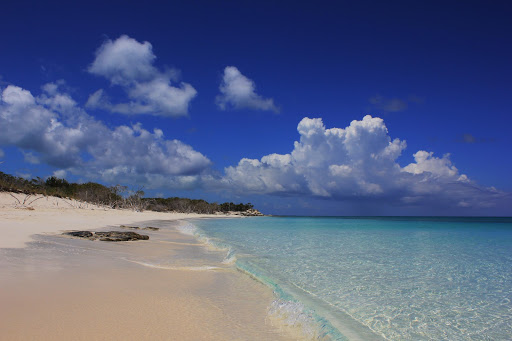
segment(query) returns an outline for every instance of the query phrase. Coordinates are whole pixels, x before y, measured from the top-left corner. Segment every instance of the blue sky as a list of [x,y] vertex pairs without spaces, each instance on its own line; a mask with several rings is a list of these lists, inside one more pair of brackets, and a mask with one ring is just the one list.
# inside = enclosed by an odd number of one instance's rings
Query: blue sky
[[73,181],[97,181],[109,185],[118,183],[144,187],[148,195],[185,196],[217,201],[250,201],[267,213],[326,215],[389,214],[510,215],[512,205],[510,103],[512,84],[511,6],[507,2],[365,1],[343,2],[219,2],[198,1],[126,3],[122,2],[89,2],[73,6],[66,2],[5,2],[0,17],[2,52],[0,56],[0,151],[1,171],[27,177],[58,175]]

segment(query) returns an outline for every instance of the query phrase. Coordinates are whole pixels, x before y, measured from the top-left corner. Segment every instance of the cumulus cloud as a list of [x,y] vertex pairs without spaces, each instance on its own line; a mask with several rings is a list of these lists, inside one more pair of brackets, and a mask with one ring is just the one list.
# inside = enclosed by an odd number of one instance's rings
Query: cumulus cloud
[[177,140],[167,140],[160,129],[155,129],[151,132],[145,129],[139,123],[128,126],[122,125],[111,129],[101,122],[88,115],[68,94],[59,92],[58,85],[48,84],[43,87],[44,92],[35,98],[29,91],[9,84],[1,93],[0,102],[0,145],[14,145],[23,150],[26,158],[43,162],[62,169],[94,178],[100,177],[106,180],[116,181],[140,179],[146,180],[159,176],[169,179],[168,183],[180,183],[189,181],[189,177],[200,173],[210,165],[210,160],[187,144]]
[[152,46],[148,41],[141,43],[130,37],[123,35],[114,41],[108,40],[97,50],[95,59],[88,69],[91,74],[107,78],[114,85],[121,86],[129,99],[128,102],[113,104],[102,88],[90,95],[85,107],[93,109],[98,108],[121,114],[147,114],[174,117],[187,115],[190,102],[196,96],[197,92],[190,84],[182,82],[177,86],[171,84],[177,81],[179,73],[175,70],[160,71],[153,65],[156,58],[152,50]]
[[[450,154],[446,154],[441,158],[433,157],[433,152],[419,151],[414,154],[415,163],[410,164],[402,169],[405,171],[414,174],[421,174],[427,172],[431,173],[433,175],[443,177],[453,177],[458,175],[458,170],[451,162],[449,158]],[[463,177],[465,175],[460,175]]]
[[216,104],[221,110],[232,109],[239,109],[246,108],[259,110],[279,112],[278,108],[274,103],[273,98],[266,99],[257,94],[255,83],[250,79],[245,76],[234,66],[227,66],[224,70],[223,78],[219,89],[221,94],[216,97]]
[[455,167],[447,154],[442,157],[437,157],[431,152],[419,151],[414,154],[414,162],[402,168],[396,161],[406,147],[406,142],[396,138],[392,140],[382,119],[367,115],[361,121],[353,120],[348,127],[327,129],[320,118],[304,118],[297,127],[301,139],[295,142],[293,150],[288,154],[271,154],[263,157],[259,160],[243,158],[236,166],[227,167],[222,182],[227,186],[242,193],[255,193],[287,196],[296,195],[329,198],[337,200],[380,200],[398,205],[445,205],[463,207],[487,207],[493,205],[507,194],[492,188],[484,188],[477,185]]
[[114,41],[110,40],[105,41],[102,45],[96,52],[96,58],[89,68],[88,72],[110,79],[113,84],[128,85],[133,81],[140,81],[149,80],[158,73],[157,69],[152,65],[156,57],[153,53],[151,44],[147,41],[140,43],[129,37],[124,35]]

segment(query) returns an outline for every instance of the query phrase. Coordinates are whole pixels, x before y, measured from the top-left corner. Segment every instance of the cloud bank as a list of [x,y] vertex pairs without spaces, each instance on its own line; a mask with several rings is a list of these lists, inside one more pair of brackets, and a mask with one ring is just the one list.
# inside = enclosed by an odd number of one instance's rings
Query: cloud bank
[[0,145],[14,145],[25,151],[25,158],[32,163],[41,162],[91,178],[114,182],[140,181],[147,182],[154,177],[165,177],[170,187],[178,187],[190,181],[189,177],[200,173],[210,166],[210,160],[187,144],[177,140],[166,140],[161,129],[155,129],[151,132],[144,129],[139,123],[129,126],[123,125],[111,128],[87,114],[68,94],[60,92],[57,84],[52,83],[43,86],[43,93],[35,98],[29,91],[9,84],[0,94]]
[[266,99],[257,94],[255,83],[250,79],[245,76],[234,66],[227,66],[224,70],[223,78],[219,89],[221,94],[216,97],[216,104],[221,110],[234,109],[241,109],[245,108],[257,110],[270,111],[279,112],[279,111],[272,98]]
[[223,175],[217,174],[208,158],[181,141],[166,139],[161,129],[145,130],[140,123],[110,128],[86,113],[68,94],[60,90],[64,82],[44,84],[40,96],[33,96],[29,91],[10,84],[0,92],[0,146],[14,145],[21,149],[28,163],[45,163],[58,168],[56,175],[74,174],[89,179],[99,179],[108,183],[143,184],[148,188],[224,190],[239,195],[267,195],[308,199],[323,198],[335,202],[383,203],[397,207],[419,207],[427,211],[433,207],[460,209],[488,209],[511,202],[510,195],[494,188],[486,188],[478,185],[455,167],[448,154],[438,157],[431,152],[420,150],[413,154],[415,161],[403,167],[397,161],[406,147],[406,142],[396,138],[392,140],[382,119],[368,115],[361,120],[354,120],[345,128],[326,128],[320,118],[303,118],[297,128],[300,137],[289,154],[269,154],[258,160],[243,158],[237,165],[225,168]]
[[97,108],[123,114],[147,114],[172,117],[187,116],[190,102],[196,96],[197,92],[190,84],[182,82],[177,86],[172,86],[171,81],[176,81],[179,73],[175,70],[160,71],[153,65],[156,58],[152,50],[152,46],[148,41],[141,43],[125,35],[124,35],[114,41],[108,40],[97,50],[95,59],[88,69],[89,73],[109,79],[112,85],[122,87],[130,101],[125,103],[112,104],[105,91],[101,88],[91,95],[85,107],[93,109]]
[[402,168],[396,161],[406,147],[406,142],[390,137],[383,120],[369,115],[359,121],[353,120],[348,127],[327,129],[320,118],[304,118],[297,127],[301,139],[295,142],[293,150],[288,154],[272,154],[264,156],[259,160],[243,158],[236,166],[227,167],[222,181],[224,185],[240,193],[252,193],[285,196],[307,196],[343,200],[361,201],[376,200],[400,206],[415,206],[419,205],[432,206],[446,205],[452,207],[491,207],[509,194],[493,189],[478,186],[452,164],[448,154],[438,158],[431,152],[419,151],[414,154],[414,162]]

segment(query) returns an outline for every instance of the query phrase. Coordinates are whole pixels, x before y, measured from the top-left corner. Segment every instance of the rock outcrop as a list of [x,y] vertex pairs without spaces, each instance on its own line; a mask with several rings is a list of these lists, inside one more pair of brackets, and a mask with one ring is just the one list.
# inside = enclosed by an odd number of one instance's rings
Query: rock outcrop
[[265,216],[261,212],[255,209],[248,209],[247,211],[243,212],[242,213],[243,216]]
[[240,216],[265,216],[261,212],[255,209],[249,209],[245,211],[230,211],[226,213],[221,213],[217,212],[216,214],[222,214]]
[[71,236],[74,237],[83,238],[88,239],[93,238],[94,234],[92,232],[88,231],[75,231],[71,232],[67,232],[63,234]]
[[149,236],[145,235],[141,235],[137,233],[133,232],[126,232],[110,231],[108,232],[96,232],[95,235],[101,241],[127,241],[144,240],[148,240]]
[[80,231],[64,232],[63,235],[67,235],[73,237],[91,240],[110,241],[114,242],[125,241],[148,240],[149,236],[140,234],[133,232],[126,232],[114,231],[102,232]]

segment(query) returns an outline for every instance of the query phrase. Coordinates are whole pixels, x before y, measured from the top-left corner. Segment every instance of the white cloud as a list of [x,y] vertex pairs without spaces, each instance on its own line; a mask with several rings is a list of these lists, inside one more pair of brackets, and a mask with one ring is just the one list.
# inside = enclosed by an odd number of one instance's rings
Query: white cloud
[[484,188],[477,185],[465,175],[460,173],[450,160],[448,154],[439,159],[429,152],[419,151],[414,154],[415,162],[402,168],[396,161],[406,147],[405,141],[390,138],[383,120],[367,115],[361,121],[353,120],[346,129],[335,128],[327,129],[320,118],[304,118],[298,125],[300,140],[294,143],[294,149],[288,154],[271,154],[263,157],[259,160],[243,158],[236,166],[227,167],[222,181],[224,185],[239,193],[273,194],[286,196],[295,195],[308,195],[314,197],[325,197],[341,200],[383,200],[386,204],[393,203],[400,205],[446,205],[454,207],[484,207],[493,205],[507,194],[491,188]]
[[99,89],[90,95],[85,105],[86,108],[101,108],[110,110],[112,106],[112,105],[109,100],[105,94],[103,89]]
[[441,158],[433,157],[433,152],[419,151],[414,154],[415,163],[412,163],[402,169],[405,171],[414,174],[421,174],[427,172],[435,176],[447,178],[459,177],[468,178],[463,174],[458,176],[458,169],[453,165],[449,159],[450,154],[446,154]]
[[35,98],[30,92],[19,87],[10,85],[1,92],[0,103],[0,145],[15,145],[23,150],[26,158],[43,162],[77,174],[85,174],[92,178],[102,177],[104,179],[116,180],[142,178],[147,180],[161,175],[163,182],[181,184],[181,177],[196,176],[211,164],[207,157],[196,151],[190,146],[178,140],[166,140],[161,129],[155,129],[151,132],[145,129],[139,124],[109,128],[89,115],[75,103],[69,95],[62,93],[52,85],[44,85],[45,92]]
[[219,89],[221,94],[216,97],[216,103],[221,110],[231,109],[239,109],[246,108],[259,110],[279,112],[279,111],[272,98],[266,99],[256,93],[256,87],[254,82],[245,76],[234,66],[227,66],[224,70],[223,78]]
[[152,65],[156,58],[153,53],[151,44],[146,41],[141,43],[125,35],[114,41],[110,40],[105,41],[102,45],[96,52],[96,57],[94,61],[90,66],[88,70],[90,73],[108,78],[113,84],[122,85],[129,85],[134,81],[146,81],[151,79],[160,72]]
[[153,115],[175,117],[187,115],[190,101],[196,96],[197,92],[190,84],[182,82],[177,86],[172,85],[170,81],[176,81],[178,77],[178,71],[174,70],[160,71],[153,64],[156,58],[152,50],[152,45],[148,42],[141,43],[125,35],[114,41],[108,40],[97,50],[95,59],[88,69],[90,73],[109,79],[112,85],[118,85],[122,87],[129,98],[129,102],[112,104],[102,88],[90,95],[85,107],[93,109],[98,108],[124,114],[149,114]]
[[[129,103],[130,106],[134,104],[142,104],[144,107],[141,112],[164,113],[168,113],[170,116],[187,115],[189,103],[197,92],[190,84],[182,83],[179,88],[175,87],[169,86],[169,80],[164,77],[158,77],[149,82],[141,83],[137,83],[129,92],[129,97],[137,101]],[[113,110],[122,113],[130,113],[130,109],[118,109],[118,104]]]
[[0,158],[3,158],[5,155],[3,150],[1,148],[0,150]]
[[58,171],[54,171],[52,175],[55,177],[62,179],[66,178],[67,172],[64,170],[56,170]]

